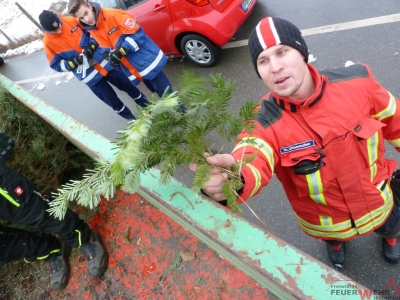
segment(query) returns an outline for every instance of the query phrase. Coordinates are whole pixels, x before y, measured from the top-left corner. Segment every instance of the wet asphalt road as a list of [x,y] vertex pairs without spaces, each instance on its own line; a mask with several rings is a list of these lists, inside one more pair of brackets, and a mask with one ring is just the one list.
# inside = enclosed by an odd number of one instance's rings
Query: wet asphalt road
[[[399,71],[400,67],[399,55],[400,49],[400,22],[393,22],[347,30],[304,36],[311,54],[317,59],[313,65],[320,69],[342,66],[348,61],[367,63],[371,67],[376,78],[396,97],[400,97]],[[7,59],[5,65],[0,70],[2,74],[17,82],[34,78],[39,79],[19,84],[41,98],[112,140],[118,136],[118,130],[124,129],[126,122],[92,94],[90,90],[74,78],[69,80],[64,77],[45,79],[39,77],[57,74],[49,68],[43,50],[26,57]],[[258,0],[255,10],[235,36],[234,41],[247,39],[252,28],[265,16],[273,16],[290,20],[302,30],[335,24],[385,16],[400,13],[400,2],[384,0],[379,1],[369,0],[338,0],[334,1],[288,0],[274,1]],[[278,181],[272,180],[271,184],[258,195],[247,202],[258,216],[265,221],[276,235],[326,264],[330,265],[326,252],[325,243],[309,237],[300,230]],[[236,87],[230,108],[236,111],[241,105],[242,101],[250,99],[257,101],[268,91],[265,86],[256,75],[251,64],[246,46],[222,50],[222,59],[217,66],[207,69],[199,68],[188,62],[177,58],[170,61],[165,69],[174,87],[177,77],[185,70],[194,70],[197,75],[221,74],[236,81]],[[346,267],[341,271],[346,275],[371,289],[384,290],[386,285],[392,278],[400,284],[400,265],[389,265],[382,259],[380,238],[376,233],[349,241]],[[186,167],[180,167],[176,174],[176,179],[190,186],[192,176]],[[243,216],[263,228],[261,224],[244,205]],[[118,92],[122,100],[136,113],[135,106],[126,94]],[[400,155],[390,147],[386,156],[399,161]],[[33,89],[40,83],[47,85],[44,90]],[[149,96],[147,89],[141,84],[140,89]],[[58,85],[55,82],[65,80]],[[211,142],[219,144],[216,139]],[[396,289],[397,285],[390,290]],[[228,147],[227,152],[232,149]]]

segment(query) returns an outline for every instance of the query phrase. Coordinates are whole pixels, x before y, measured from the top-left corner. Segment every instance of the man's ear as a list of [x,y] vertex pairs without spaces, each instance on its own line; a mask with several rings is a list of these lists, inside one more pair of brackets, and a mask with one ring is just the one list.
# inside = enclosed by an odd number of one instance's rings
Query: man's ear
[[93,10],[93,8],[92,4],[88,2],[88,8],[91,10]]

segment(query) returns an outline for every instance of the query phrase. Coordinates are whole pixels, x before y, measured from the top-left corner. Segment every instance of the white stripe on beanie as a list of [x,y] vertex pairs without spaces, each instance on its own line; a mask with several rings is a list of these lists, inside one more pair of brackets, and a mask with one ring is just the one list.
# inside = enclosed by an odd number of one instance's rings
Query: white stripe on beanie
[[280,38],[275,27],[275,25],[273,20],[270,16],[268,19],[269,21],[270,27],[276,41],[276,44],[280,44],[281,42]]
[[[266,20],[261,20],[256,27],[256,29],[257,37],[259,41],[261,46],[264,50],[268,48],[275,45],[266,45],[261,33],[261,22],[265,21]],[[278,34],[274,23],[273,18],[269,17],[268,19],[269,25],[273,35],[276,42],[275,46],[276,45],[282,43]]]
[[267,47],[267,46],[264,41],[261,34],[260,26],[262,21],[260,21],[256,27],[257,38],[260,43],[260,44],[262,48],[262,49],[266,49]]

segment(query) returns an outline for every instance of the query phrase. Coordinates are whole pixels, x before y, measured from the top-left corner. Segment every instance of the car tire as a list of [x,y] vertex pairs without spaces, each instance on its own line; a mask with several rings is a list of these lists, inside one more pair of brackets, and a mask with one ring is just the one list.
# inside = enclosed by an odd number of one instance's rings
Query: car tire
[[0,66],[4,64],[4,61],[2,57],[0,55]]
[[199,35],[194,34],[190,34],[183,37],[180,44],[182,53],[184,54],[187,59],[199,66],[204,67],[210,67],[215,65],[219,59],[221,49],[217,46],[207,39]]

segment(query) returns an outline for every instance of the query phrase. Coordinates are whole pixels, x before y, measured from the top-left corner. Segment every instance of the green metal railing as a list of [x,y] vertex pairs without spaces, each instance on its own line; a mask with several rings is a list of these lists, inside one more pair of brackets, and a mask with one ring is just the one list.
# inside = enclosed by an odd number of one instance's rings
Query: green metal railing
[[[206,198],[196,194],[176,180],[172,180],[168,186],[159,185],[159,171],[155,169],[150,172],[145,173],[141,179],[142,184],[139,194],[175,221],[200,239],[213,249],[266,288],[273,294],[282,299],[339,299],[378,299],[373,295],[364,298],[359,295],[370,295],[368,289],[337,271],[325,265],[270,233],[261,229],[227,209]],[[104,137],[55,108],[0,74],[0,84],[10,93],[61,133],[89,156],[113,160],[115,153],[112,143]]]

